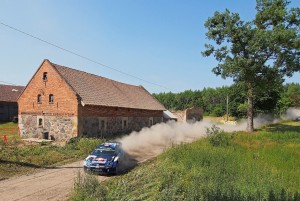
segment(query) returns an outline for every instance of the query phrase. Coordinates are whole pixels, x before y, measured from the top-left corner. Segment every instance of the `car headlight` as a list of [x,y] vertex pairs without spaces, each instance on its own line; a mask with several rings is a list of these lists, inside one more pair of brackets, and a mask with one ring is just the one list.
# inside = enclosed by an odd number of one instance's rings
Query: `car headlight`
[[114,162],[115,162],[120,158],[118,156],[114,158]]

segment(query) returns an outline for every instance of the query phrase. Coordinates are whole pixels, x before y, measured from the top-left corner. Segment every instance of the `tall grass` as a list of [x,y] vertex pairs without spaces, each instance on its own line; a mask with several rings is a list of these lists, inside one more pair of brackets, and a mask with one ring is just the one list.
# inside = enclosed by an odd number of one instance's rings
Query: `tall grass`
[[7,123],[0,123],[0,144],[4,144],[4,136],[6,136],[6,139],[11,143],[15,143],[20,139],[18,131],[18,124],[13,122],[9,122]]
[[16,175],[27,174],[38,169],[55,166],[61,165],[78,160],[83,159],[89,153],[99,144],[103,142],[103,139],[85,138],[79,138],[74,140],[73,140],[65,146],[57,146],[49,145],[45,146],[42,144],[28,146],[28,145],[24,146],[21,142],[11,143],[10,141],[9,145],[3,144],[5,143],[0,144],[0,180],[11,177]]
[[75,193],[73,195],[71,199],[74,201],[105,201],[106,199],[107,189],[101,185],[101,184],[94,175],[82,174],[79,171],[75,181],[74,186]]
[[129,173],[112,179],[102,184],[102,187],[108,191],[100,195],[108,200],[300,200],[300,131],[276,131],[276,126],[282,125],[275,125],[275,129],[266,128],[253,134],[243,133],[243,132],[227,134],[222,133],[216,139],[221,142],[221,146],[216,146],[215,142],[208,138],[200,140],[191,144],[186,144],[180,145],[168,150],[160,156],[137,167]]

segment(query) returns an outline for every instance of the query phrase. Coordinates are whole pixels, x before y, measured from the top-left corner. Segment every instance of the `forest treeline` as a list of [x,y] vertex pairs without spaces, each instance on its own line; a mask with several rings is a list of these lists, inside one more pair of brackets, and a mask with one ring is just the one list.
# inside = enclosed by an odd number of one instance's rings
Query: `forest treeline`
[[[231,86],[226,86],[214,88],[205,88],[202,90],[194,90],[196,91],[189,90],[179,93],[171,93],[173,92],[153,94],[168,110],[172,111],[183,110],[192,107],[203,107],[204,115],[209,116],[224,116],[227,112],[227,96],[228,98],[228,112],[230,116],[241,118],[247,116],[247,95],[244,89],[236,84]],[[264,91],[260,91],[254,100],[255,114],[264,113],[280,115],[286,111],[290,107],[300,107],[300,84],[296,83],[289,83],[291,84],[286,84],[279,87],[270,86]]]

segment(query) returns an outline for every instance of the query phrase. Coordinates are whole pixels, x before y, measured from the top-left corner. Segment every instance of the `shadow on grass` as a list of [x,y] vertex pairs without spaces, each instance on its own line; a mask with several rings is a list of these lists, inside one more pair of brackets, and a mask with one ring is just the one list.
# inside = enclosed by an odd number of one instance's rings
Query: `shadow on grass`
[[80,166],[46,166],[38,165],[30,163],[24,162],[11,161],[5,160],[0,159],[0,163],[4,164],[13,165],[21,166],[25,167],[41,169],[70,169],[83,168]]
[[125,174],[129,172],[133,169],[138,165],[138,160],[135,159],[135,158],[128,154],[126,154],[126,158],[123,163],[121,167],[120,173],[118,174],[122,175]]
[[300,132],[300,124],[298,125],[293,125],[277,124],[273,124],[275,125],[266,128],[266,131],[273,132]]

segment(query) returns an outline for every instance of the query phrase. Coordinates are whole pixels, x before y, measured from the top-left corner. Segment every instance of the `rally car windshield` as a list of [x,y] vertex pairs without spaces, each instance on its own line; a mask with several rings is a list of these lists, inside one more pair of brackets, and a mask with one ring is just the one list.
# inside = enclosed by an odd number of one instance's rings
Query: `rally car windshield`
[[109,156],[114,155],[115,151],[110,149],[98,149],[94,150],[91,154],[97,156]]

